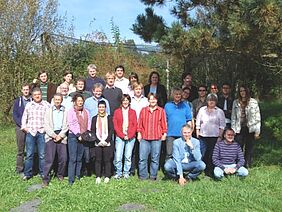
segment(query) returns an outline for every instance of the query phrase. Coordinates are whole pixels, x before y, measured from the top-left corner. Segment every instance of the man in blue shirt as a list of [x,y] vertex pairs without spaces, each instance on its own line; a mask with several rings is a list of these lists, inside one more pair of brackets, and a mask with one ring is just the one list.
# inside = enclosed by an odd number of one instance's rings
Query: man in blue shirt
[[192,114],[191,109],[187,103],[187,102],[182,101],[182,89],[178,88],[174,88],[172,92],[172,94],[173,100],[167,103],[166,102],[165,109],[167,119],[168,129],[166,144],[166,159],[168,160],[172,155],[172,151],[173,141],[176,139],[181,137],[181,129],[184,124],[189,124],[191,127]]
[[190,125],[187,124],[182,127],[182,137],[177,139],[173,141],[173,147],[172,158],[167,161],[164,166],[166,174],[171,178],[178,179],[178,183],[182,186],[186,184],[187,180],[184,176],[184,172],[189,172],[187,176],[188,180],[192,180],[196,178],[206,167],[205,163],[201,160],[202,156],[200,150],[200,145],[199,140],[192,137],[192,133],[193,129]]

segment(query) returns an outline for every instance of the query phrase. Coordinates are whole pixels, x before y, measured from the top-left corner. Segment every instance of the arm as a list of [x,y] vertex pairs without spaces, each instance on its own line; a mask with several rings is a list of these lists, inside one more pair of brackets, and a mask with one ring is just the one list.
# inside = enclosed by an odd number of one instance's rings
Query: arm
[[28,107],[29,109],[28,104],[25,108],[22,118],[21,123],[21,129],[27,133],[29,132],[29,130],[27,126],[28,118]]
[[68,112],[64,111],[64,115],[62,129],[60,133],[59,132],[59,136],[62,138],[65,138],[68,130],[67,121],[67,113]]
[[108,116],[108,136],[106,140],[107,143],[109,143],[112,139],[114,132],[114,128],[112,118],[111,116]]
[[14,101],[13,110],[13,119],[17,126],[21,126],[21,114],[18,112],[20,111],[19,108],[19,102],[21,97],[19,97]]
[[57,135],[54,131],[52,127],[52,117],[51,119],[52,114],[51,110],[53,109],[48,109],[45,114],[44,117],[44,129],[47,135],[52,138],[55,139]]
[[166,139],[167,131],[167,124],[166,117],[164,109],[162,109],[162,113],[161,124],[162,132],[162,136],[161,140],[165,141],[164,140]]
[[196,161],[200,161],[202,157],[200,149],[200,145],[199,140],[195,140],[197,141],[193,142],[193,148],[191,148],[191,151],[193,156],[195,160]]
[[[120,117],[121,119],[120,114],[121,110],[120,108],[116,110],[115,109],[113,120],[114,129],[115,131],[117,136],[123,139],[125,135],[124,134],[121,128],[122,128],[122,124],[120,124]],[[121,115],[122,117],[122,114]]]
[[67,117],[67,121],[69,130],[78,137],[80,137],[80,129],[78,123],[78,119],[77,121],[76,115],[73,109],[70,109],[68,112]]
[[212,157],[212,161],[215,166],[221,168],[223,171],[224,169],[224,167],[220,159],[220,151],[219,142],[217,142],[214,148]]
[[129,134],[128,132],[128,138],[130,139],[135,137],[137,128],[137,117],[136,113],[133,109],[129,109],[131,110],[129,111],[131,115],[130,116],[129,123],[130,129],[128,130]]

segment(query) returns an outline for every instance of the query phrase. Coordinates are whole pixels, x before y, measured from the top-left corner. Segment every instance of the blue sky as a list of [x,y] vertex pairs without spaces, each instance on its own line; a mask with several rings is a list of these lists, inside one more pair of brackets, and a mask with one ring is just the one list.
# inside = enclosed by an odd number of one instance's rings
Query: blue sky
[[[134,39],[136,44],[140,44],[145,43],[138,36],[133,33],[130,29],[132,25],[135,21],[138,14],[144,13],[146,7],[138,0],[58,0],[59,4],[58,10],[60,15],[64,15],[66,14],[69,21],[73,19],[74,31],[75,36],[79,37],[95,31],[101,31],[105,33],[110,40],[112,39],[111,30],[111,26],[110,21],[113,17],[114,24],[118,26],[120,30],[121,38],[124,39]],[[159,8],[160,7],[154,8],[155,12],[159,15],[162,15],[168,25],[170,25],[174,19],[170,14],[169,9],[170,5],[169,4],[165,7]]]

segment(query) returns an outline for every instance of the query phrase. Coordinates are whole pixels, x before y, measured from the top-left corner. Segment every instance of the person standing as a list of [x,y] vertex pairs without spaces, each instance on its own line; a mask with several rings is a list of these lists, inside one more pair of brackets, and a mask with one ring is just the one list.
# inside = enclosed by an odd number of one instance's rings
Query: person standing
[[188,100],[190,102],[191,102],[198,98],[197,87],[193,85],[192,84],[192,74],[188,72],[184,72],[182,75],[182,79],[183,85],[182,83],[182,88],[187,87],[190,89],[190,94]]
[[244,151],[245,159],[245,165],[247,168],[251,167],[252,163],[255,140],[259,138],[260,134],[261,122],[261,116],[259,107],[258,103],[255,99],[251,97],[249,89],[244,85],[239,87],[238,93],[238,97],[233,103],[231,119],[231,128],[235,131],[236,135],[236,140],[241,146]]
[[97,83],[101,83],[104,87],[106,85],[105,81],[101,78],[97,76],[97,69],[96,65],[92,64],[90,64],[90,66],[89,64],[87,68],[88,74],[88,76],[85,81],[85,90],[91,93],[92,91],[93,85]]
[[206,106],[207,104],[206,100],[207,94],[207,87],[205,85],[201,85],[198,87],[198,91],[199,97],[197,99],[193,100],[192,104],[193,106],[193,117],[196,118],[199,111],[201,107]]
[[124,77],[125,73],[125,69],[124,66],[120,65],[118,65],[115,69],[116,78],[115,81],[114,85],[122,90],[123,94],[127,94],[128,91],[129,79],[128,79]]
[[44,128],[46,132],[45,137],[46,144],[45,151],[45,160],[44,171],[43,186],[48,186],[50,179],[50,172],[57,153],[58,159],[58,166],[57,176],[60,181],[64,180],[64,175],[66,166],[67,158],[67,133],[68,129],[67,122],[67,113],[65,108],[62,104],[63,98],[62,94],[58,93],[55,94],[53,99],[54,105],[46,111],[44,121]]
[[21,128],[26,134],[26,140],[25,138],[26,146],[26,156],[25,163],[23,180],[27,180],[33,177],[33,169],[32,171],[35,148],[37,147],[39,158],[39,171],[41,178],[43,178],[43,174],[45,155],[45,139],[44,120],[44,116],[47,110],[49,109],[50,105],[46,100],[42,100],[42,93],[40,88],[36,87],[32,91],[32,97],[33,101],[29,102],[26,106],[22,117],[22,121]]
[[30,103],[32,99],[30,95],[30,88],[29,84],[23,84],[21,89],[22,95],[17,98],[14,102],[13,109],[13,119],[16,125],[16,131],[17,149],[16,168],[16,173],[21,174],[23,173],[24,167],[24,159],[25,141],[26,133],[20,129],[22,124],[21,122],[25,107],[29,101]]
[[92,94],[92,93],[88,91],[85,90],[85,83],[86,83],[84,78],[80,77],[79,77],[76,82],[76,91],[69,94],[69,97],[70,95],[72,99],[76,94],[81,94],[83,96],[84,100],[85,100],[93,95]]

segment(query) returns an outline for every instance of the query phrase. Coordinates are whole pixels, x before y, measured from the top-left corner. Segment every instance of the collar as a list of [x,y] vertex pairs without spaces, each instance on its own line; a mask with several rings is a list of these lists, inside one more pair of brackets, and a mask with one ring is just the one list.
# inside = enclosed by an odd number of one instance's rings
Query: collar
[[116,87],[114,85],[110,87],[110,86],[106,84],[105,88],[111,89],[115,89]]
[[115,81],[119,81],[120,82],[125,80],[125,77],[120,78],[120,79],[116,77]]
[[[60,105],[60,110],[58,111],[64,111],[65,109],[66,108],[62,105]],[[58,110],[57,109],[53,104],[52,109],[54,111]]]
[[23,95],[22,98],[24,101],[32,101],[32,97],[30,96],[27,98],[26,99]]

